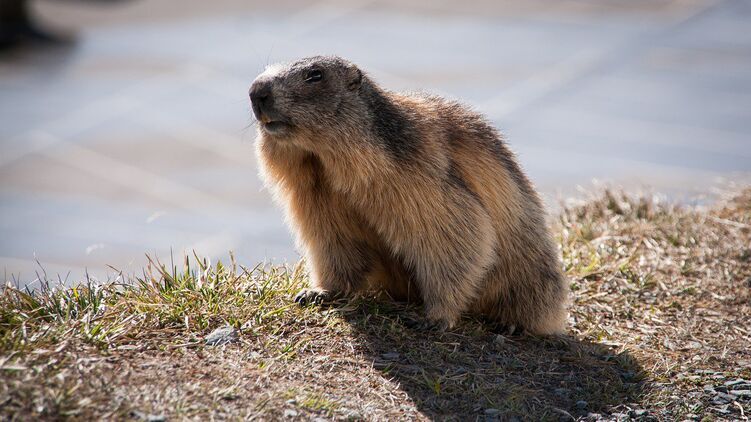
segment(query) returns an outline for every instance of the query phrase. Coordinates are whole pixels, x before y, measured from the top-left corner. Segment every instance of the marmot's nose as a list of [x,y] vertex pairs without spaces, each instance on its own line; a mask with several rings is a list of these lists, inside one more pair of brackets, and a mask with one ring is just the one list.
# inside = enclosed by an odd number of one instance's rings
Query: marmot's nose
[[268,108],[271,104],[272,96],[272,87],[269,81],[260,80],[253,83],[249,91],[249,94],[253,109],[256,118],[260,119],[263,110]]

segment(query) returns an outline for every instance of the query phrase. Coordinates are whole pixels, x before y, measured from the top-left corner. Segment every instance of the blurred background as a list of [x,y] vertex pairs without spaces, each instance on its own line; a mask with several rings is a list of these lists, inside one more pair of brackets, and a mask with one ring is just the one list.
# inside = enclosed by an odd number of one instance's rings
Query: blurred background
[[319,1],[195,0],[66,1],[40,0],[26,4],[34,30],[14,35],[6,19],[0,31],[7,39],[0,53],[0,264],[4,279],[27,284],[43,276],[80,281],[86,272],[98,279],[110,277],[115,269],[139,274],[148,253],[166,262],[193,250],[217,260],[233,250],[239,262],[250,267],[261,261],[280,263],[299,259],[281,215],[258,179],[253,149],[255,134],[246,90],[267,64],[318,54],[339,54],[356,62],[385,87],[395,90],[426,90],[471,103],[503,131],[550,208],[605,183],[635,191],[659,192],[672,200],[698,205],[751,180],[751,1],[659,0],[404,1],[392,0]]

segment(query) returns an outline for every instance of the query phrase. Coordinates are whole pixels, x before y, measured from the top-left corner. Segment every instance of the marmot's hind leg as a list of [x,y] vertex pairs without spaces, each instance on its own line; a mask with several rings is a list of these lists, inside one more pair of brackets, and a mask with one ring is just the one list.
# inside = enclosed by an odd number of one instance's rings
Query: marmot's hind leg
[[489,217],[477,201],[466,200],[466,196],[458,196],[442,203],[434,200],[431,212],[437,214],[434,227],[423,221],[424,232],[419,236],[411,236],[403,241],[407,242],[408,247],[404,248],[404,260],[419,287],[428,319],[445,328],[450,328],[458,322],[462,313],[469,311],[472,304],[482,292],[486,272],[494,258],[496,244],[494,231]]
[[390,299],[397,301],[413,303],[421,303],[422,301],[418,285],[415,282],[414,278],[405,268],[397,258],[387,251],[381,251],[372,272],[368,276],[368,284],[371,289],[381,291],[387,295]]

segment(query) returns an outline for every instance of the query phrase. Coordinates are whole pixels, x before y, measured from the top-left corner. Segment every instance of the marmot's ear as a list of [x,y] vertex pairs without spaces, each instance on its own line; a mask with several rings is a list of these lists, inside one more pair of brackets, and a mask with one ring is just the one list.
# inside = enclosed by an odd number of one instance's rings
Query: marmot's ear
[[362,82],[363,75],[361,70],[355,67],[353,70],[353,76],[348,85],[348,88],[352,91],[358,90]]

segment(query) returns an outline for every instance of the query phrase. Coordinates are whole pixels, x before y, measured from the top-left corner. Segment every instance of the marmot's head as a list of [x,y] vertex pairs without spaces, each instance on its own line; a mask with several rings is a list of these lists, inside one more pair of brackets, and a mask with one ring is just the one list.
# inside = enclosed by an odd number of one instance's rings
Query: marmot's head
[[255,79],[249,91],[253,112],[258,121],[259,129],[262,135],[277,138],[288,138],[296,135],[329,133],[333,130],[345,130],[358,123],[353,115],[358,108],[360,87],[363,81],[363,73],[353,64],[341,58],[332,56],[317,56],[300,60],[291,64],[271,65]]

